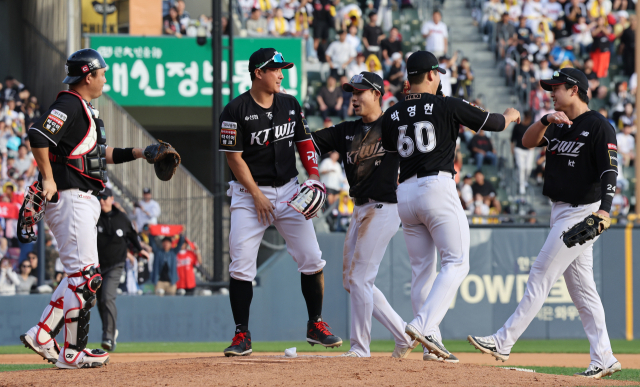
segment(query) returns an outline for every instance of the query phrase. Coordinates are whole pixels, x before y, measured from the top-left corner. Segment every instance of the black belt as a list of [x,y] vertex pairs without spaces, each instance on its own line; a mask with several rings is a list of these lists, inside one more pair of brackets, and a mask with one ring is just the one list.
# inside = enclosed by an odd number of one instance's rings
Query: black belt
[[365,197],[355,197],[354,199],[353,197],[354,204],[357,206],[359,206],[370,203],[371,201],[375,201],[376,200]]
[[282,180],[277,179],[273,180],[256,181],[257,186],[267,186],[277,188],[275,187],[280,187],[290,182],[291,180],[292,179]]
[[[441,171],[419,171],[417,173],[417,178],[420,178],[430,176],[438,176]],[[445,171],[443,171],[442,172],[450,173],[452,172]],[[453,177],[453,174],[452,175]]]

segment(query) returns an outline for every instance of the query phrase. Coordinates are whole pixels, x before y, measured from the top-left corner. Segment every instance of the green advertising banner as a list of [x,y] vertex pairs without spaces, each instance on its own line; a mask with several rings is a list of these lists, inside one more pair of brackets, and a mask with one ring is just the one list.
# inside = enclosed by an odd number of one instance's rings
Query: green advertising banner
[[[109,67],[106,74],[107,82],[103,90],[121,106],[208,107],[212,105],[213,81],[212,51],[209,39],[206,45],[200,47],[194,38],[118,36],[108,35],[90,35],[90,47],[100,52]],[[263,47],[273,47],[283,54],[286,60],[296,64],[292,69],[283,70],[284,78],[282,85],[288,94],[294,95],[301,103],[303,98],[303,41],[298,38],[234,38],[234,54],[233,73],[234,97],[248,90],[252,86],[248,69],[249,56],[257,49]],[[228,76],[228,50],[224,48],[222,65],[223,105],[229,102]],[[225,47],[228,43],[228,38],[224,36],[223,43]]]

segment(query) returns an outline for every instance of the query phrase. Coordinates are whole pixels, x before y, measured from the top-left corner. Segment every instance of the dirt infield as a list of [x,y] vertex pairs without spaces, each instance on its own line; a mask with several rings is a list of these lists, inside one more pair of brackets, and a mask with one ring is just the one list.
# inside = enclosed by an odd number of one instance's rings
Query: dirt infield
[[[463,364],[518,366],[578,367],[587,367],[590,361],[589,354],[569,354],[519,353],[511,354],[509,360],[504,363],[495,361],[493,357],[474,352],[472,353],[455,353]],[[222,356],[223,353],[121,353],[111,353],[111,364],[147,361],[155,361]],[[34,354],[21,354],[17,355],[0,355],[0,364],[44,364],[42,358]],[[640,354],[615,354],[624,368],[633,369],[640,369]],[[253,354],[250,358],[269,356],[282,356],[283,352],[277,353],[262,352]],[[410,354],[410,359],[417,360],[422,360],[422,351],[416,350]],[[389,353],[372,353],[372,357],[390,357]],[[324,355],[324,353],[298,353],[302,356]],[[328,356],[337,356],[342,353],[332,353]]]
[[399,360],[386,357],[375,357],[367,359],[311,356],[301,356],[295,359],[287,359],[281,356],[269,356],[262,355],[243,358],[205,357],[187,359],[120,363],[110,364],[103,368],[74,371],[51,369],[0,373],[0,386],[57,386],[69,384],[69,372],[82,373],[82,384],[93,386],[175,386],[267,386],[300,385],[329,386],[411,386],[415,385],[432,386],[445,384],[449,386],[560,386],[592,386],[633,385],[638,383],[608,380],[598,381],[569,376],[563,376],[514,371],[471,364],[448,364],[409,359]]

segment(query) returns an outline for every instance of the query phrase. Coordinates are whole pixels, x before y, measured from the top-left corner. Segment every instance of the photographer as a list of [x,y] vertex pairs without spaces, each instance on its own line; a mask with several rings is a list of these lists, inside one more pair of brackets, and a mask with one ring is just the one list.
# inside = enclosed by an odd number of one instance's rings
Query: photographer
[[98,234],[97,241],[99,261],[103,279],[103,285],[97,290],[98,308],[102,321],[103,332],[102,337],[102,347],[107,350],[114,350],[116,345],[117,333],[116,325],[117,313],[115,302],[117,291],[124,268],[129,244],[133,245],[133,250],[148,258],[148,253],[142,249],[135,230],[126,214],[118,209],[114,204],[113,194],[109,188],[105,188],[98,196],[101,207],[101,211],[97,226]]

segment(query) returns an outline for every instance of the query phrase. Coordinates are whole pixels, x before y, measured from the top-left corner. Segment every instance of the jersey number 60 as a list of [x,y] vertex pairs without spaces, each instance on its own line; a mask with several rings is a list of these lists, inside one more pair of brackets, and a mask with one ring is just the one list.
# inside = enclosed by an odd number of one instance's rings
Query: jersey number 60
[[[423,121],[414,123],[414,131],[417,147],[420,152],[425,153],[433,151],[436,146],[436,141],[435,128],[431,122],[427,121]],[[406,136],[406,132],[408,125],[405,125],[398,127],[399,133],[397,148],[399,153],[402,157],[406,158],[412,155],[414,151],[414,140],[410,137]],[[424,134],[425,129],[426,131],[426,145]]]

